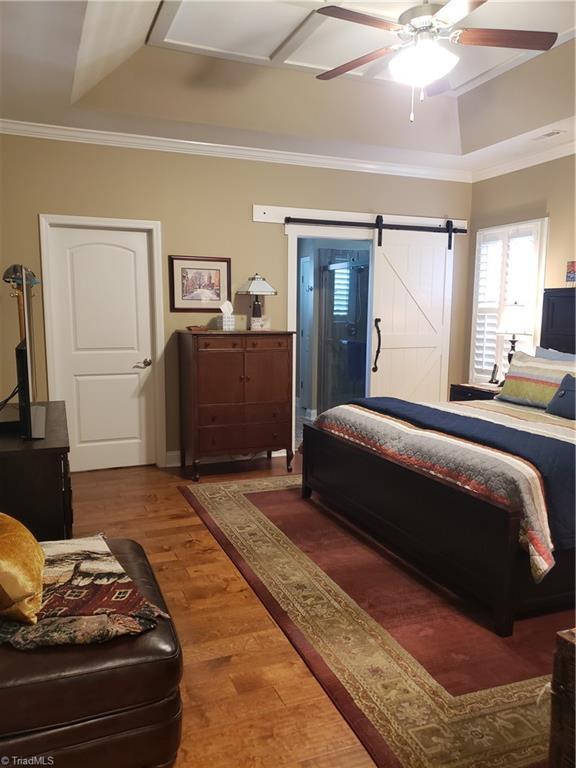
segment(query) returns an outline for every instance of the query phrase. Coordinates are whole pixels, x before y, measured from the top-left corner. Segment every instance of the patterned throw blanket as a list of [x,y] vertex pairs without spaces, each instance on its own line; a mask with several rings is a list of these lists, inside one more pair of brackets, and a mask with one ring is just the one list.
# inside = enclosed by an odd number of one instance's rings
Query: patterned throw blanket
[[567,420],[539,412],[537,421],[532,420],[534,409],[494,401],[425,405],[389,398],[368,398],[330,409],[317,418],[316,426],[341,438],[358,444],[390,460],[421,473],[439,478],[497,506],[522,512],[521,543],[528,551],[534,580],[538,583],[554,565],[553,549],[574,547],[574,430]]
[[101,536],[41,543],[45,556],[42,605],[36,625],[29,625],[13,622],[0,622],[0,643],[8,643],[20,650],[29,650],[42,646],[100,643],[124,635],[136,635],[156,626],[158,617],[168,618],[167,614],[145,599],[134,582],[126,573]]

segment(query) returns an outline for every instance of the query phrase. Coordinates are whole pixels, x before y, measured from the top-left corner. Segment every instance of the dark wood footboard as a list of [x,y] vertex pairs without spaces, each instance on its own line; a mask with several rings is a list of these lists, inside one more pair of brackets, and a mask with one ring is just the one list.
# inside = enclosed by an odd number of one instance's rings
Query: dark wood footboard
[[524,610],[542,611],[569,606],[574,600],[574,550],[556,554],[557,564],[539,586],[531,578],[528,554],[518,546],[520,514],[501,509],[453,487],[382,458],[363,448],[331,435],[313,426],[304,425],[303,494],[307,498],[313,491],[319,494],[340,517],[441,584],[460,594],[474,598],[492,611],[494,630],[503,637],[512,634],[514,617]]

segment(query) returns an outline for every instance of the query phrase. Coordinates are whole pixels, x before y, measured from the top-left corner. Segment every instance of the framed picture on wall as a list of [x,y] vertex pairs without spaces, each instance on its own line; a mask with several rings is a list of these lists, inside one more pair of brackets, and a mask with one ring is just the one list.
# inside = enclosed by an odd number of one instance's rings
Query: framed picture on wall
[[180,311],[199,312],[217,312],[224,301],[231,299],[231,258],[211,258],[180,256],[169,256],[170,294],[170,309],[174,312]]

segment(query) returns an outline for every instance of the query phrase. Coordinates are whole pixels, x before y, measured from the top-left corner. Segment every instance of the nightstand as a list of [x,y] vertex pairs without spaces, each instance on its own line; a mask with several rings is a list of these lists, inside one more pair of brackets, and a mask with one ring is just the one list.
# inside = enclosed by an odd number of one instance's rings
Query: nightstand
[[450,401],[483,400],[491,400],[501,391],[501,387],[496,385],[480,384],[452,384],[450,387]]

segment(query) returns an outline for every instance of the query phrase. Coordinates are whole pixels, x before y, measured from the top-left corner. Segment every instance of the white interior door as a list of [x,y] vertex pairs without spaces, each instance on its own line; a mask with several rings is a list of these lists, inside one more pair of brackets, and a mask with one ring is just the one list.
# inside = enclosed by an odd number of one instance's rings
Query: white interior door
[[384,230],[382,247],[375,240],[373,254],[372,363],[375,358],[378,341],[374,320],[380,317],[381,347],[377,372],[371,372],[370,389],[371,396],[389,396],[424,402],[442,401],[447,399],[452,279],[452,251],[447,249],[447,236],[443,234],[407,231]]
[[45,286],[44,298],[50,336],[49,363],[50,399],[66,401],[71,450],[70,459],[72,471],[154,463],[156,454],[155,439],[155,404],[151,316],[151,255],[148,232],[71,226],[50,228],[47,247],[43,251],[44,271],[49,277]]

